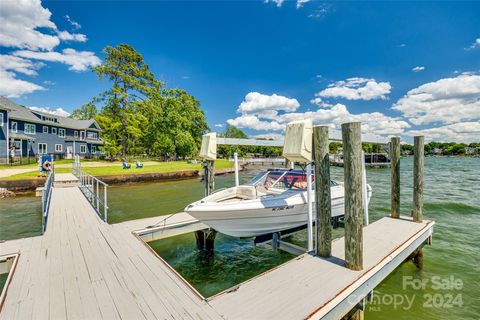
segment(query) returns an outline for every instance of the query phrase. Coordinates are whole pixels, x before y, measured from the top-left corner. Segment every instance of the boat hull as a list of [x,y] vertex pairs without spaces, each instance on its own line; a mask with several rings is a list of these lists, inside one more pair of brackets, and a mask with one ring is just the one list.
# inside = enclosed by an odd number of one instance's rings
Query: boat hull
[[[294,228],[303,225],[307,224],[307,204],[304,193],[303,195],[280,200],[248,201],[242,202],[242,206],[234,206],[226,204],[222,206],[205,204],[201,204],[190,208],[186,207],[186,212],[210,227],[224,234],[235,237],[252,237]],[[344,216],[344,199],[342,194],[342,197],[332,198],[332,217]]]

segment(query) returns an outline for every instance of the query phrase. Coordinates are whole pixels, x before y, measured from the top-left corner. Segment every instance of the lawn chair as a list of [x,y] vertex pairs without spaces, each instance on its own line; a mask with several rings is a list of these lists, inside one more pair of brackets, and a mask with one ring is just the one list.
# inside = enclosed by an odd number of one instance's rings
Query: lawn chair
[[143,164],[141,162],[137,161],[136,164],[136,168],[143,168]]
[[130,169],[131,167],[131,165],[124,161],[122,162],[123,168],[124,169]]

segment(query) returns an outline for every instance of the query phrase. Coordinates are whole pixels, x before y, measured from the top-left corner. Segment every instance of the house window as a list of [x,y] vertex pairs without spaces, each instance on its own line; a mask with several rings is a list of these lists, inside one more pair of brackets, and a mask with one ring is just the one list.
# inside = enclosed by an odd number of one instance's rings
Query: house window
[[58,131],[58,136],[61,138],[65,138],[65,134],[66,130],[61,128],[59,128]]
[[25,123],[24,133],[26,134],[30,134],[34,135],[36,130],[36,125],[34,124]]
[[98,138],[98,134],[95,132],[87,132],[87,138],[97,140]]
[[74,138],[78,138],[78,131],[74,131]]
[[11,132],[13,133],[17,133],[18,127],[18,123],[16,122],[11,122]]
[[48,133],[48,126],[43,126],[43,133]]
[[97,147],[95,146],[91,146],[91,153],[94,154],[97,152]]
[[52,134],[55,134],[56,136],[57,132],[57,128],[53,127],[51,129]]
[[55,152],[62,152],[63,150],[63,145],[61,144],[55,144]]
[[4,120],[4,114],[2,113],[0,113],[0,126],[3,126]]
[[38,154],[46,154],[47,152],[47,144],[45,143],[39,143],[38,146]]
[[81,131],[80,134],[80,139],[83,140],[85,139],[85,131]]
[[83,144],[84,145],[80,145],[80,153],[87,153],[87,146]]

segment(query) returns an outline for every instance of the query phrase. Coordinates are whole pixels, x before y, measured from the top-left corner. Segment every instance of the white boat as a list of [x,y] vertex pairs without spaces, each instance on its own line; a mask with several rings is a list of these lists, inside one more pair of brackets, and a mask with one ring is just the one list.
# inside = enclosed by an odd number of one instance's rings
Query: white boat
[[[221,190],[187,206],[185,212],[212,228],[222,233],[236,237],[253,237],[298,227],[307,223],[307,184],[305,172],[301,170],[275,169],[260,173],[244,185]],[[344,188],[342,183],[331,180],[332,217],[344,216]],[[367,192],[369,201],[371,192]]]

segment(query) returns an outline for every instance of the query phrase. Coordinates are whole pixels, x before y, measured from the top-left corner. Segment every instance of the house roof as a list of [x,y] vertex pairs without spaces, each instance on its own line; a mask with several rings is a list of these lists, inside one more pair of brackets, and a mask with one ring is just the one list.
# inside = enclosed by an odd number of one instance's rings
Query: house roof
[[[8,110],[9,112],[9,118],[42,124],[50,125],[54,124],[60,127],[64,127],[74,129],[78,129],[82,130],[85,129],[100,130],[98,125],[95,120],[78,120],[44,112],[32,110],[24,106],[19,105],[4,97],[0,96],[0,106]],[[56,122],[49,121],[43,120],[36,115],[57,119]],[[90,128],[94,123],[96,128]]]

